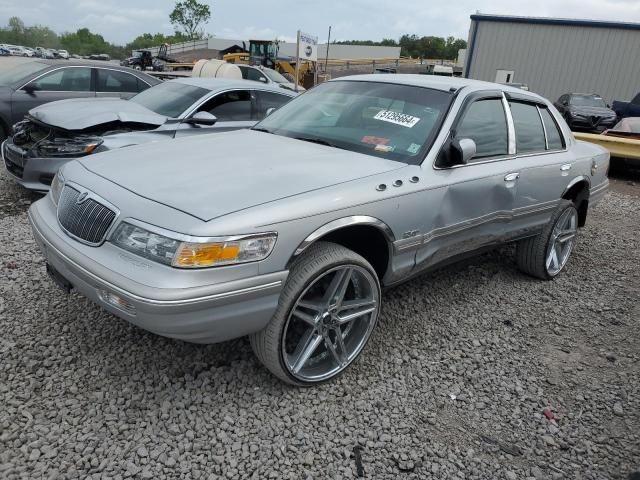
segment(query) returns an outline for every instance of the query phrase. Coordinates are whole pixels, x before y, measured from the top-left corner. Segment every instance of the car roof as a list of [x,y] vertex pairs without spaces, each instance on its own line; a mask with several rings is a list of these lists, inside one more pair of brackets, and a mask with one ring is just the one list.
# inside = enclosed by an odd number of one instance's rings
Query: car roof
[[38,59],[33,61],[49,66],[50,68],[62,66],[78,67],[80,66],[115,70],[129,73],[141,78],[152,85],[157,84],[161,82],[157,78],[140,71],[126,67],[121,66],[115,63],[107,62],[79,60],[49,59]]
[[263,90],[267,90],[288,95],[295,96],[296,92],[290,91],[281,87],[254,81],[241,79],[212,78],[194,77],[188,77],[168,81],[182,83],[207,89],[212,91],[225,90],[231,88],[247,88]]
[[495,83],[457,77],[450,77],[434,75],[408,74],[367,74],[365,75],[355,75],[346,77],[342,77],[331,80],[331,82],[340,81],[363,81],[389,83],[429,88],[444,91],[456,91],[464,88],[471,91],[488,90],[498,90],[515,93],[532,97],[538,99],[543,99],[539,95],[519,88]]

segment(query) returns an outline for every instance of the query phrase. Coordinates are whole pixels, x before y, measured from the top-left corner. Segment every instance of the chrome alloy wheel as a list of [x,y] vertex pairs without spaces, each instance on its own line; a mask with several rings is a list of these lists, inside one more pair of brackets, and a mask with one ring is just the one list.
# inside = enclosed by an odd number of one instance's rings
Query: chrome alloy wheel
[[298,380],[309,382],[318,382],[334,376],[346,368],[358,355],[366,343],[376,323],[380,307],[380,294],[377,282],[369,271],[359,266],[350,264],[336,267],[322,273],[301,293],[290,312],[284,330],[282,341],[282,354],[287,371]]
[[575,245],[577,229],[577,212],[575,208],[567,208],[558,219],[551,233],[547,249],[546,264],[547,273],[551,276],[555,276],[564,268]]

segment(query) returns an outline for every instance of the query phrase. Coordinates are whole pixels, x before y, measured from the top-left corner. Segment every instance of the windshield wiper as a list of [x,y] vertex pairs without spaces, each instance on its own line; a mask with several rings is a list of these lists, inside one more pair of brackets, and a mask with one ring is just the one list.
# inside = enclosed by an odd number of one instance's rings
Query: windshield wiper
[[327,146],[340,149],[344,149],[344,148],[337,145],[326,140],[321,138],[311,137],[292,137],[295,139],[309,142]]
[[265,128],[261,128],[262,127],[258,128],[251,128],[251,130],[267,133],[272,133],[271,131]]

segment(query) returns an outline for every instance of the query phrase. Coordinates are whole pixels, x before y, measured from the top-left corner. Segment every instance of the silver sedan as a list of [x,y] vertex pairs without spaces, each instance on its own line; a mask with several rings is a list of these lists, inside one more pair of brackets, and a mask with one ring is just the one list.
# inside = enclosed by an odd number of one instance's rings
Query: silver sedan
[[517,265],[525,273],[547,281],[563,272],[588,213],[607,191],[609,154],[599,147],[576,141],[553,105],[537,95],[501,85],[454,78],[404,75],[369,75],[343,78],[320,85],[277,110],[252,129],[129,148],[66,164],[54,181],[50,194],[30,207],[29,217],[52,278],[67,291],[73,288],[122,319],[158,334],[193,342],[217,342],[249,334],[256,357],[278,378],[305,387],[333,379],[355,361],[373,332],[381,310],[382,289],[489,247],[515,241]]
[[31,190],[47,191],[56,172],[64,164],[76,158],[86,157],[111,150],[161,140],[251,127],[266,116],[267,110],[278,108],[297,95],[294,91],[243,80],[230,80],[211,78],[189,78],[168,81],[149,88],[128,100],[117,98],[91,98],[56,101],[31,109],[24,120],[14,126],[12,136],[4,142],[1,150],[6,170],[16,182]]

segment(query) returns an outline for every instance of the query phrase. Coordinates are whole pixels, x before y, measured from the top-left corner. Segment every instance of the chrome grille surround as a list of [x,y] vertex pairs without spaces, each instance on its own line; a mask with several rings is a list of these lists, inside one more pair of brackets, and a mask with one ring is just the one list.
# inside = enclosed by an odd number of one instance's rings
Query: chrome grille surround
[[67,183],[64,186],[58,202],[57,215],[59,225],[68,235],[82,243],[92,246],[98,246],[102,244],[119,213],[115,207],[97,195],[81,187]]

